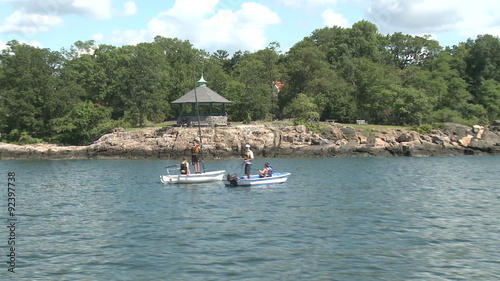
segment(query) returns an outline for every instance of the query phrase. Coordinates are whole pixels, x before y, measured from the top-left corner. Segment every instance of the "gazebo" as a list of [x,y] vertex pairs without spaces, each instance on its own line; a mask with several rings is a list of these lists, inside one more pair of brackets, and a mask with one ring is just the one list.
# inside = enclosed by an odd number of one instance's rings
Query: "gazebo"
[[233,103],[226,99],[208,87],[206,86],[206,82],[202,76],[198,82],[198,86],[171,103],[174,104],[180,104],[177,122],[178,126],[227,126],[227,120],[226,105]]

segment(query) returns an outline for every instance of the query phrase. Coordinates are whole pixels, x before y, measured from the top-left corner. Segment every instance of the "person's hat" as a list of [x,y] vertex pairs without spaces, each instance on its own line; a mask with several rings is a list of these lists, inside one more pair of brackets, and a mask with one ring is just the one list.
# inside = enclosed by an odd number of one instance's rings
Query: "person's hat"
[[248,144],[247,143],[245,147],[250,148],[250,145]]

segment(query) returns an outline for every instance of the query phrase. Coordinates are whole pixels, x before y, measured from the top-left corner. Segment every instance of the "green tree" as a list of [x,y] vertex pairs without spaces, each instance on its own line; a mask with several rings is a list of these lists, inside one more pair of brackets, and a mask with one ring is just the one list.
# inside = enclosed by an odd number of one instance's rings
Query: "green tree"
[[483,81],[493,80],[500,84],[500,58],[498,54],[500,53],[500,38],[489,35],[479,35],[473,42],[470,38],[466,44],[469,51],[466,60],[467,65],[466,69],[466,73],[470,83],[470,91],[474,97],[474,102],[482,105],[484,107],[488,109],[489,105],[484,103],[486,101],[491,101],[489,97],[482,97],[483,94],[492,96],[489,91],[484,91]]
[[75,56],[66,62],[61,77],[66,80],[73,81],[81,87],[85,92],[85,96],[81,97],[86,100],[96,101],[104,98],[105,88],[104,89],[105,84],[103,82],[105,73],[103,68],[97,63],[96,58],[93,54],[87,54],[83,53],[78,56]]
[[[65,90],[65,86],[74,87],[69,83],[64,83],[59,79],[60,69],[64,65],[64,61],[60,53],[44,49],[37,48],[14,41],[9,41],[7,49],[3,50],[0,56],[0,65],[3,73],[0,77],[0,97],[2,101],[0,110],[3,114],[3,132],[8,133],[14,129],[38,137],[44,137],[51,133],[50,119],[55,118],[64,113],[67,106],[71,106],[71,98]],[[67,103],[56,102],[62,100]]]
[[400,31],[389,36],[389,44],[387,47],[392,57],[392,61],[401,69],[405,68],[412,65],[423,66],[426,61],[434,59],[438,55],[441,48],[438,42],[430,39],[430,36],[426,35],[422,37],[403,34]]
[[318,120],[319,118],[318,106],[314,103],[313,99],[306,95],[301,93],[299,93],[296,98],[295,98],[284,108],[284,112],[285,116],[291,117],[303,121],[307,121]]
[[246,87],[244,83],[234,80],[229,80],[224,91],[226,93],[225,97],[229,100],[233,102],[230,108],[229,115],[229,119],[235,121],[251,121],[252,117],[247,107],[248,101],[247,103],[247,98]]
[[422,91],[411,87],[409,88],[405,88],[397,86],[392,89],[397,93],[394,96],[394,103],[393,107],[394,109],[395,123],[401,125],[411,125],[416,124],[421,125],[431,111],[432,109],[432,100]]
[[55,139],[59,142],[66,144],[79,145],[86,145],[96,140],[105,133],[117,125],[118,124],[111,119],[111,109],[87,101],[85,102],[80,102],[69,112],[63,117],[52,120],[52,124],[54,129],[58,134]]
[[500,119],[500,82],[492,79],[482,81],[478,94],[478,103],[483,106],[487,112],[487,120],[496,120]]
[[151,43],[141,43],[135,47],[129,62],[129,69],[123,82],[125,86],[125,104],[127,108],[126,112],[131,122],[144,126],[147,119],[157,122],[163,121],[166,116],[165,112],[169,106],[166,98],[166,94],[162,89],[161,83],[165,76],[162,70],[161,65],[163,57],[163,53],[159,47]]
[[322,111],[327,107],[328,101],[325,95],[335,87],[334,81],[336,80],[337,75],[326,60],[326,56],[318,47],[307,41],[303,41],[295,45],[290,51],[286,59],[286,63],[287,75],[285,87],[279,96],[279,103],[281,108],[285,108],[299,93],[309,96],[318,105],[319,114],[322,115]]
[[323,108],[324,109],[320,110],[321,114],[320,118],[323,120],[330,119],[336,120],[337,122],[348,123],[357,118],[357,107],[354,93],[356,88],[354,87],[346,81],[340,77],[337,77],[334,81],[334,87],[330,90],[321,95],[324,100],[323,104]]
[[385,53],[384,44],[386,40],[382,35],[378,33],[378,29],[376,25],[367,21],[363,20],[354,24],[353,24],[352,28],[348,30],[349,32],[348,40],[350,48],[353,49],[352,56],[356,58],[366,58],[371,60],[375,62],[383,62],[384,54]]
[[365,58],[361,58],[354,61],[355,69],[352,82],[356,87],[355,96],[357,108],[356,119],[365,119],[372,123],[384,124],[388,122],[388,116],[391,116],[393,108],[391,103],[395,92],[389,89],[395,86],[400,85],[400,81],[394,69],[388,66],[379,64]]
[[272,110],[272,94],[269,90],[269,86],[266,75],[266,68],[263,62],[253,57],[249,56],[240,61],[236,67],[234,74],[236,75],[235,80],[243,84],[244,86],[245,98],[234,101],[235,105],[235,109],[240,108],[244,112],[236,114],[242,116],[246,116],[245,121],[258,120],[265,120],[270,118],[270,114]]
[[203,59],[208,55],[203,52],[193,48],[192,44],[187,40],[181,40],[177,38],[167,38],[160,36],[154,38],[154,43],[163,53],[163,58],[157,57],[159,65],[157,66],[163,73],[162,86],[166,92],[166,97],[168,101],[172,101],[183,95],[194,87],[195,83],[203,72]]

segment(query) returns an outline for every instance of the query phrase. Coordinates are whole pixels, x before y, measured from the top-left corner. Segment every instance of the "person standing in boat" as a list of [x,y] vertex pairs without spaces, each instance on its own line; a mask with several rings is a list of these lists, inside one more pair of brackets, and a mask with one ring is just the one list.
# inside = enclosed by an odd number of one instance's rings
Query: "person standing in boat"
[[180,173],[183,175],[189,175],[190,173],[189,163],[187,159],[187,157],[183,157],[183,161],[180,164]]
[[201,148],[199,145],[197,139],[193,140],[193,145],[191,148],[192,159],[192,163],[194,167],[196,175],[197,174],[201,174],[200,169],[199,152],[200,154]]
[[245,170],[246,175],[247,173],[247,178],[250,179],[251,177],[251,172],[252,160],[254,159],[254,155],[252,150],[250,149],[250,145],[248,144],[246,144],[246,148],[247,150],[244,156]]

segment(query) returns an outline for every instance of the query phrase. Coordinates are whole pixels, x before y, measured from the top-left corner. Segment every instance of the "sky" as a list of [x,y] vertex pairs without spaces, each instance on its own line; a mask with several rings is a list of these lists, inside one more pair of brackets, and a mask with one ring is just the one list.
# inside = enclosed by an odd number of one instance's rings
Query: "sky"
[[77,41],[94,40],[96,45],[105,44],[117,46],[134,45],[143,42],[152,42],[156,35],[190,41],[194,48],[210,51],[225,50],[231,53],[239,50],[252,52],[265,48],[272,42],[279,42],[281,51],[285,52],[295,44],[311,34],[314,30],[334,26],[349,28],[355,23],[364,20],[374,23],[382,35],[398,32],[415,36],[429,35],[443,46],[452,46],[484,34],[500,36],[500,1],[494,0],[288,0],[134,0],[0,0],[0,49],[4,49],[8,41],[13,40],[54,51],[68,49]]

